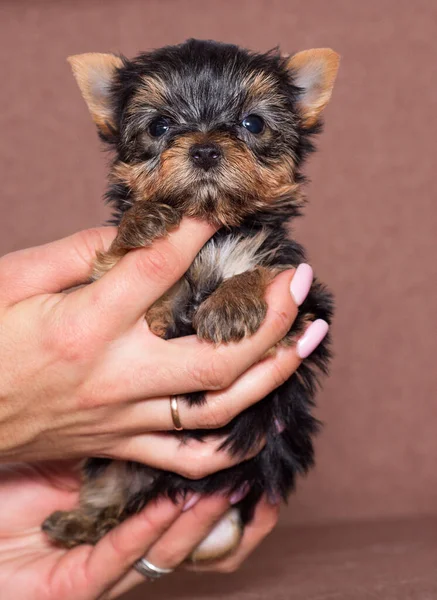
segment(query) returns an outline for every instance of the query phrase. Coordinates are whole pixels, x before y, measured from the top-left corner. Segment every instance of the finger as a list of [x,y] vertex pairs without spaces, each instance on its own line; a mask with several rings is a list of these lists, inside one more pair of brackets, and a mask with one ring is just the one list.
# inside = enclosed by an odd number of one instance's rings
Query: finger
[[227,451],[219,449],[226,438],[222,436],[212,436],[204,441],[189,438],[185,440],[172,434],[160,433],[152,433],[128,438],[119,442],[111,451],[111,456],[123,460],[130,460],[143,463],[156,468],[177,473],[189,479],[196,480],[221,470],[226,469],[256,456],[266,444],[264,438],[245,456],[232,456]]
[[185,512],[179,518],[147,552],[147,560],[163,568],[170,568],[174,569],[180,565],[206,537],[218,521],[230,507],[230,503],[226,496],[216,495],[201,498],[192,509]]
[[[244,410],[253,404],[261,400],[291,377],[301,363],[294,347],[279,347],[274,355],[270,356],[250,368],[225,390],[211,391],[205,394],[206,403],[200,405],[190,406],[181,396],[178,400],[179,414],[184,429],[213,429],[223,427]],[[135,434],[146,431],[170,431],[174,429],[170,408],[170,397],[162,397],[143,401],[130,403],[126,405],[122,413],[118,412],[114,424],[117,430],[124,433]]]
[[103,251],[108,249],[116,233],[116,227],[102,227],[82,231],[57,241],[47,244],[11,253],[0,258],[0,302],[9,305],[13,304],[34,295],[46,293],[55,293],[86,282],[90,276],[93,262],[97,251]]
[[179,411],[182,424],[188,429],[215,429],[226,425],[239,414],[252,405],[261,400],[291,377],[302,361],[298,356],[294,347],[279,347],[275,355],[271,356],[252,366],[229,387],[225,390],[211,391],[206,394],[207,403],[190,407],[186,402],[179,403]]
[[209,390],[220,390],[229,387],[240,375],[257,362],[288,333],[297,313],[297,307],[290,292],[290,284],[294,271],[290,270],[277,276],[267,291],[266,297],[268,306],[266,317],[259,330],[253,335],[238,342],[216,346],[192,336],[165,341],[155,337],[153,348],[153,362],[160,365],[159,369],[150,369],[150,336],[145,335],[143,323],[137,323],[137,329],[120,341],[107,358],[100,375],[102,380],[111,383],[108,401],[120,402],[128,399],[132,400]]
[[[229,501],[223,496],[217,495],[203,498],[191,509],[183,513],[145,554],[148,561],[161,568],[175,569],[184,561],[207,535],[229,507]],[[134,571],[129,574],[113,588],[108,598],[115,598],[120,594],[125,592],[132,587],[144,582],[144,577]]]
[[[67,560],[78,561],[74,554],[75,550],[83,552],[84,556],[83,569],[76,568],[79,575],[87,581],[87,592],[94,592],[95,596],[89,593],[89,597],[95,597],[110,587],[131,569],[133,564],[142,557],[147,550],[151,547],[178,518],[182,509],[182,504],[177,505],[169,500],[162,499],[151,503],[141,512],[108,533],[94,548],[90,549],[89,546],[76,549],[66,554]],[[71,570],[64,568],[67,577],[71,577]],[[63,570],[60,565],[59,571]]]
[[80,291],[82,296],[95,308],[97,322],[107,328],[109,323],[118,331],[123,330],[144,316],[146,310],[174,284],[179,280],[191,264],[199,250],[214,233],[215,229],[210,224],[192,219],[186,218],[181,223],[180,227],[165,238],[157,240],[151,247],[131,251],[126,255],[109,271],[102,278]]
[[278,522],[280,508],[279,504],[271,505],[264,496],[256,508],[253,520],[245,527],[242,539],[236,551],[222,559],[207,564],[197,563],[185,563],[184,568],[194,571],[212,571],[226,573],[235,572],[249,556],[259,545],[262,541],[274,528]]

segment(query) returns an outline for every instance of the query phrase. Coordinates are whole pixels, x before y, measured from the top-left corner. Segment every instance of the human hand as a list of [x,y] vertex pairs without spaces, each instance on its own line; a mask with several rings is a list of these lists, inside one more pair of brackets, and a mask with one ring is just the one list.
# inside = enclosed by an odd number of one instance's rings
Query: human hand
[[[0,587],[2,600],[21,598],[28,600],[107,600],[117,597],[139,583],[144,582],[144,578],[132,569],[132,565],[143,556],[162,568],[175,568],[185,560],[230,506],[226,496],[214,496],[203,498],[192,508],[184,512],[182,506],[165,499],[150,504],[141,512],[111,531],[95,546],[84,545],[68,550],[53,546],[41,530],[40,525],[44,517],[54,509],[70,509],[77,503],[80,483],[77,466],[72,460],[70,464],[52,463],[0,467],[0,505],[3,511],[0,526]],[[247,553],[251,544],[273,526],[278,507],[260,503],[253,524],[246,529],[242,543],[235,556],[237,561]],[[210,564],[209,569],[225,570],[222,561],[216,565]],[[259,519],[262,511],[264,519]]]
[[161,432],[172,430],[169,395],[209,389],[206,405],[190,408],[180,401],[180,416],[185,429],[216,428],[224,425],[248,406],[262,398],[289,377],[301,362],[293,348],[280,348],[275,356],[258,361],[289,329],[298,310],[289,291],[291,272],[284,272],[276,278],[268,292],[269,309],[265,321],[257,333],[239,343],[215,347],[192,336],[166,341],[150,333],[144,317],[147,308],[181,277],[201,247],[214,232],[209,225],[187,218],[178,230],[148,248],[131,252],[100,280],[67,294],[61,291],[87,281],[96,251],[107,249],[115,235],[115,228],[104,228],[82,232],[54,243],[10,254],[0,259],[0,462],[99,456],[138,461],[192,478],[197,478],[230,466],[239,460],[218,449],[221,440],[181,444],[177,438]]

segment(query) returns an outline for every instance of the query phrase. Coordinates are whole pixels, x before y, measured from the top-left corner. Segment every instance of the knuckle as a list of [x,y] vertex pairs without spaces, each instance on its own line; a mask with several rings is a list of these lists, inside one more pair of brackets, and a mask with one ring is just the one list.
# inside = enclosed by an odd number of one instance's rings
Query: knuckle
[[171,245],[167,244],[164,250],[160,248],[156,248],[152,247],[144,250],[140,250],[137,255],[137,264],[141,277],[147,276],[153,280],[160,282],[170,280],[181,270],[181,258]]
[[202,428],[209,429],[215,429],[223,427],[230,423],[234,417],[232,409],[225,401],[226,400],[222,397],[215,400],[209,400],[205,405],[201,407],[201,411],[200,424]]
[[54,345],[56,350],[56,353],[60,359],[66,362],[79,362],[84,358],[87,353],[87,347],[89,350],[89,342],[87,334],[79,317],[72,315],[64,315],[62,323],[58,329],[52,332]]
[[149,532],[152,534],[159,532],[163,530],[163,524],[158,517],[153,515],[150,510],[144,510],[138,514],[139,520],[141,527],[136,529],[139,540],[144,536],[144,531]]
[[[76,393],[76,404],[78,409],[103,409],[107,407],[108,403],[108,396],[104,393],[103,388],[97,389],[98,388],[87,381],[83,381],[77,388]],[[105,418],[104,427],[104,431],[108,430],[108,424]]]
[[90,265],[90,261],[94,260],[97,253],[104,251],[108,245],[105,241],[102,231],[98,228],[89,228],[91,229],[83,230],[73,235],[74,243],[74,249],[77,255],[86,265]]
[[89,256],[93,256],[97,250],[103,250],[105,246],[105,243],[103,238],[101,229],[96,227],[94,228],[90,228],[86,230],[81,231],[76,234],[78,237],[78,241],[82,242],[79,247],[83,246],[88,250]]
[[290,375],[290,369],[285,365],[276,361],[272,362],[272,376],[274,388],[275,389],[285,383],[289,379]]
[[165,547],[162,543],[159,548],[159,557],[151,559],[152,564],[158,564],[162,568],[175,568],[181,563],[183,559],[180,555],[180,550],[178,547],[172,548],[170,544],[167,544]]
[[278,340],[283,338],[288,332],[295,316],[295,311],[291,309],[288,311],[276,309],[271,309],[269,317],[269,326],[275,336]]
[[106,538],[106,542],[110,549],[112,554],[120,558],[124,558],[123,555],[123,551],[122,544],[120,544],[120,537],[118,531],[113,530],[108,533]]
[[198,480],[203,478],[213,472],[212,463],[213,452],[211,450],[210,444],[206,443],[200,443],[195,450],[191,449],[190,456],[185,458],[183,461],[183,465],[179,472],[185,477],[192,480]]
[[216,352],[213,352],[212,355],[206,356],[203,359],[200,364],[196,364],[193,370],[194,379],[201,385],[202,389],[209,390],[220,390],[229,386],[233,380],[232,372],[230,366],[224,358],[224,357]]
[[52,356],[54,360],[63,363],[69,363],[84,364],[91,361],[97,350],[96,346],[97,340],[92,329],[92,326],[87,316],[64,306],[61,302],[54,306],[50,306],[51,310],[47,310],[42,316],[41,329],[41,345],[42,349],[48,356]]

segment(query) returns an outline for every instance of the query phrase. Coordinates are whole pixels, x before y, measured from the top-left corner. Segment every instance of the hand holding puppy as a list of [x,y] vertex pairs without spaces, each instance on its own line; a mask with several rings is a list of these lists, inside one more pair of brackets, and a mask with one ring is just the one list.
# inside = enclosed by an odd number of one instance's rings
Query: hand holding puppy
[[117,231],[109,227],[81,232],[63,240],[3,256],[0,262],[0,462],[30,461],[97,456],[139,461],[195,479],[232,465],[237,459],[217,450],[221,440],[203,443],[192,440],[182,446],[178,439],[163,432],[173,429],[168,395],[208,389],[208,401],[205,405],[191,408],[180,402],[181,421],[186,429],[220,427],[287,379],[301,361],[293,348],[280,348],[276,356],[255,364],[288,330],[298,310],[289,292],[290,272],[279,275],[270,288],[268,317],[258,333],[241,343],[217,348],[192,336],[168,341],[157,338],[149,330],[143,316],[148,307],[181,277],[201,247],[215,231],[211,226],[186,218],[179,229],[150,248],[132,252],[100,280],[67,294],[61,291],[88,281],[96,251],[107,250]]

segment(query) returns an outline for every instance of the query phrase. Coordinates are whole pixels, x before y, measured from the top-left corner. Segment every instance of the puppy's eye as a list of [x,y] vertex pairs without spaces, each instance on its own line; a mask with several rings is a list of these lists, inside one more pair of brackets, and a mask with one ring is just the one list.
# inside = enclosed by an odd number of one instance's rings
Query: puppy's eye
[[251,114],[244,118],[241,124],[246,129],[253,134],[259,134],[263,132],[264,128],[264,122],[262,118],[255,114]]
[[157,117],[150,123],[149,128],[149,132],[152,137],[160,137],[164,135],[169,129],[170,125],[170,120],[166,118],[161,116],[162,117]]

